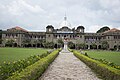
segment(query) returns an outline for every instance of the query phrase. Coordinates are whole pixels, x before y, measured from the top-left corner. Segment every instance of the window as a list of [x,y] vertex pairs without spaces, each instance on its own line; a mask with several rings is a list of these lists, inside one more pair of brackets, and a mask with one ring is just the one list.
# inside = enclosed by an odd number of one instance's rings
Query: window
[[49,32],[51,32],[51,29],[49,29]]
[[82,32],[81,28],[80,31],[81,32]]
[[117,39],[117,36],[114,36],[114,39]]
[[79,37],[82,38],[82,36]]
[[66,37],[66,35],[63,36]]
[[[50,37],[50,35],[47,36]],[[57,35],[56,34],[56,36],[57,36]]]

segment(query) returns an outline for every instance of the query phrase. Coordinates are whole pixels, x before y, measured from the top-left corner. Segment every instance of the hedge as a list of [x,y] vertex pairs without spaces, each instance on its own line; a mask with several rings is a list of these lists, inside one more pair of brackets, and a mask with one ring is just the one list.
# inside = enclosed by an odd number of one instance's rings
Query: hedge
[[53,62],[55,58],[56,58],[59,53],[60,50],[56,50],[54,51],[48,55],[48,56],[43,58],[32,65],[31,65],[24,69],[19,73],[16,73],[12,76],[7,79],[8,80],[34,80],[40,77],[47,68],[51,62]]
[[44,53],[40,55],[34,55],[29,57],[25,59],[20,60],[12,62],[7,62],[3,63],[0,67],[0,80],[4,80],[13,75],[15,74],[13,73],[19,72],[23,69],[33,64],[38,61],[42,58],[47,56],[48,54],[49,56],[49,52],[45,53]]
[[100,62],[90,58],[86,56],[75,50],[72,51],[74,55],[82,61],[94,71],[102,77],[103,79],[108,80],[120,80],[120,70],[117,69],[109,66]]

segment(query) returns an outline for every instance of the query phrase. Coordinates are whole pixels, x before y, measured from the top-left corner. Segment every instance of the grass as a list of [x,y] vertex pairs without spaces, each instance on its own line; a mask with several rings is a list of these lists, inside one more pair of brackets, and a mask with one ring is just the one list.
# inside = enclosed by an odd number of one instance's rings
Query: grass
[[111,51],[107,51],[97,50],[89,50],[84,52],[87,52],[88,56],[89,56],[96,59],[105,59],[107,61],[112,62],[118,65],[120,65],[120,52]]
[[0,48],[0,64],[4,62],[4,61],[7,62],[12,62],[18,60],[24,59],[32,55],[39,55],[47,52],[47,49],[35,48]]

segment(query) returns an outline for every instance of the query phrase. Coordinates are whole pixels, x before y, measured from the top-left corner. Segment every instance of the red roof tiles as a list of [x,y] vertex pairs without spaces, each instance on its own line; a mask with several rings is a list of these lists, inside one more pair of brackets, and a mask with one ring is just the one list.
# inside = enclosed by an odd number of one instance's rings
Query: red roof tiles
[[107,31],[106,31],[103,33],[114,32],[119,31],[120,33],[120,30],[115,28],[111,29]]
[[28,31],[18,26],[11,28],[12,29],[20,30],[25,32],[29,32]]

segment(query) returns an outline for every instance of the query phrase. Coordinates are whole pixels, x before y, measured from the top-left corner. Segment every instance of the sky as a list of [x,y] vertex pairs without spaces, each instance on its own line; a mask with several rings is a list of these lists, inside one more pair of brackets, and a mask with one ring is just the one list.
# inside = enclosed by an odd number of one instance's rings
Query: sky
[[0,29],[4,30],[17,26],[19,26],[29,31],[45,31],[47,25],[53,25],[55,29],[61,28],[60,25],[60,24],[63,20],[65,15],[66,14],[68,22],[71,24],[70,28],[76,28],[81,25],[85,27],[85,31],[88,32],[95,32],[99,29],[104,26],[108,26],[111,28],[116,28],[120,29],[120,0],[0,0]]

